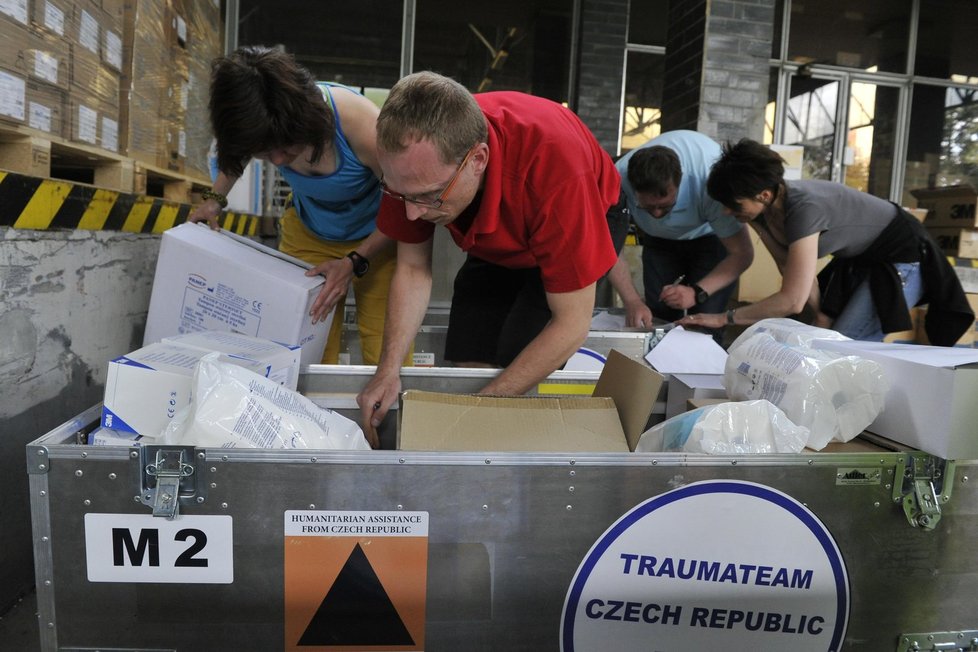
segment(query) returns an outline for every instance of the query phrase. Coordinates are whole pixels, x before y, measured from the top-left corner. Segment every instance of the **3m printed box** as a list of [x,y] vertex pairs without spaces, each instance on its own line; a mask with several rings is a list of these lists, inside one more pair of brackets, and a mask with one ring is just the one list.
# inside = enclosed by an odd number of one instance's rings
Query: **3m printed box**
[[[194,368],[199,360],[211,352],[204,349],[181,346],[170,341],[151,344],[109,362],[101,421],[102,427],[125,432],[131,432],[150,437],[159,437],[177,412],[191,403]],[[220,360],[241,366],[264,377],[270,368],[269,361],[256,358],[245,358],[222,355]]]
[[228,231],[214,232],[205,225],[185,223],[163,232],[148,314],[144,344],[157,342],[167,337],[202,331],[226,331],[267,339],[287,345],[301,347],[300,364],[320,363],[332,317],[313,325],[309,312],[323,282],[322,277],[307,277],[304,273],[310,265]]
[[253,361],[266,368],[262,375],[292,390],[296,390],[298,381],[301,349],[296,345],[289,346],[261,338],[235,333],[219,331],[203,331],[163,338],[164,343],[168,342],[184,347],[197,349],[207,352],[215,351],[225,354],[228,358],[246,361],[250,365]]

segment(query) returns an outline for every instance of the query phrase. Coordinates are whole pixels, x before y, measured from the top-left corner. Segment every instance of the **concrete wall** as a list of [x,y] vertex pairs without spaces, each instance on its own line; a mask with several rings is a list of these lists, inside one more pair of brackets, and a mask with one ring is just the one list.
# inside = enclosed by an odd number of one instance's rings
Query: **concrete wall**
[[0,458],[0,570],[0,614],[34,584],[33,557],[25,445],[102,399],[107,361],[141,345],[160,236],[101,231],[31,231],[2,227],[0,231]]

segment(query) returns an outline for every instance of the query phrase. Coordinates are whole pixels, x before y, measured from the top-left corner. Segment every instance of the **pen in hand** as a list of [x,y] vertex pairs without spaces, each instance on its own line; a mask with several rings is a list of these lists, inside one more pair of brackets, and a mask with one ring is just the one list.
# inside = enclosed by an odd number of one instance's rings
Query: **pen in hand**
[[[685,274],[681,274],[673,283],[673,285],[680,285],[685,279]],[[683,317],[686,317],[688,313],[687,309],[683,308]]]

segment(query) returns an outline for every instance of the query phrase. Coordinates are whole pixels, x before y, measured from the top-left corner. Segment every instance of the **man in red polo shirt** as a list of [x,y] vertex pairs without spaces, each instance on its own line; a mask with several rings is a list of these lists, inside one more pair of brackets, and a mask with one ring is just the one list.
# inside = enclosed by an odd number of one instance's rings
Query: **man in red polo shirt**
[[440,224],[469,256],[456,277],[445,355],[454,365],[506,367],[481,391],[486,394],[521,395],[566,362],[587,337],[595,300],[595,284],[618,260],[609,227],[614,216],[628,215],[614,210],[620,199],[620,178],[610,157],[574,113],[553,101],[515,92],[491,92],[474,96],[455,80],[425,71],[404,78],[394,86],[378,117],[378,160],[383,173],[381,184],[385,194],[377,220],[379,230],[398,242],[398,264],[392,281],[382,355],[375,375],[358,397],[366,431],[375,429],[400,393],[400,366],[422,322],[430,298],[433,232]]

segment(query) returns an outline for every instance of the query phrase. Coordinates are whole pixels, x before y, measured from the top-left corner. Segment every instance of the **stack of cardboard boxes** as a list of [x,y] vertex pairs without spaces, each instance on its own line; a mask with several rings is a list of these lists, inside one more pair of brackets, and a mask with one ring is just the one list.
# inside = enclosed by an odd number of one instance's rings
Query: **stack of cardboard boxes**
[[210,61],[222,52],[220,7],[218,0],[22,0],[18,2],[0,2],[0,123],[26,127],[50,136],[52,142],[72,142],[126,156],[146,164],[181,173],[207,175],[207,153],[211,138],[206,120]]
[[123,58],[128,64],[123,72],[123,86],[129,90],[129,97],[122,110],[122,123],[126,136],[129,156],[144,163],[172,171],[208,174],[207,153],[211,139],[207,116],[210,62],[222,52],[220,10],[217,0],[190,1],[186,0],[124,0],[124,19]]

